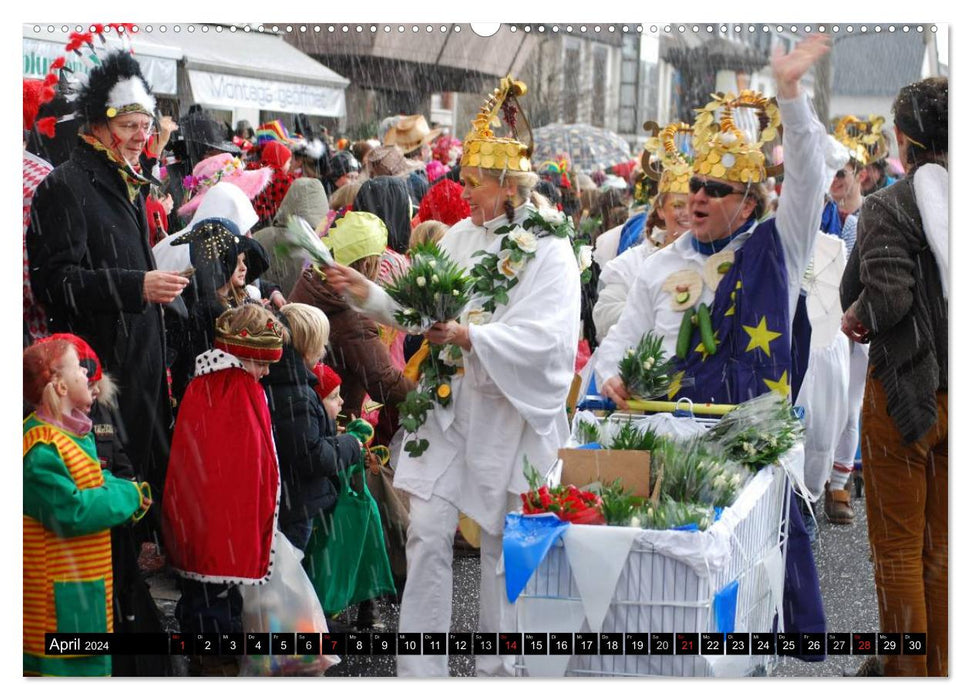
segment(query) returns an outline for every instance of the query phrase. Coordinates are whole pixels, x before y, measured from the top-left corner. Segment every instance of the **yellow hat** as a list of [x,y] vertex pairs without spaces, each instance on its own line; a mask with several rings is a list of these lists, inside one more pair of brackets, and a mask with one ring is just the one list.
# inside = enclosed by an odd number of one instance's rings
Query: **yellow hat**
[[889,143],[882,130],[885,121],[883,117],[872,115],[865,121],[851,115],[833,119],[835,138],[850,150],[851,157],[860,164],[865,166],[885,158],[889,155]]
[[[489,169],[527,172],[531,171],[530,157],[532,153],[532,134],[529,123],[516,98],[526,94],[526,85],[507,76],[486,100],[472,123],[472,127],[463,144],[461,167],[480,167]],[[503,119],[512,130],[512,137],[496,137],[490,126],[500,126],[499,115],[501,109]],[[525,125],[528,143],[518,140],[519,132],[518,117]]]
[[[711,95],[715,99],[702,108],[695,110],[699,113],[694,124],[694,154],[693,173],[745,184],[762,182],[766,177],[781,173],[781,166],[766,167],[762,146],[777,138],[781,124],[781,118],[775,101],[766,98],[756,91],[744,90],[737,97],[731,93]],[[737,109],[752,108],[758,110],[758,136],[753,139],[736,123]],[[717,120],[715,112],[720,109],[721,113]]]
[[379,217],[367,212],[349,211],[334,224],[323,241],[332,252],[335,260],[342,265],[349,265],[356,261],[369,256],[381,255],[387,247],[388,235],[387,227]]
[[692,173],[693,151],[691,144],[692,126],[682,122],[671,123],[662,130],[656,122],[650,121],[644,123],[644,128],[652,133],[652,137],[648,139],[641,156],[641,165],[647,177],[659,182],[658,193],[689,194],[689,181]]

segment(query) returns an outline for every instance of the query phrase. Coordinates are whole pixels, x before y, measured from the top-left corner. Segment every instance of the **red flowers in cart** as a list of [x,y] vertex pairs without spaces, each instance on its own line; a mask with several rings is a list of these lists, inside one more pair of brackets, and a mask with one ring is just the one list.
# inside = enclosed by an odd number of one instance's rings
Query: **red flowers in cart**
[[561,485],[552,487],[542,482],[541,477],[529,463],[525,462],[524,473],[531,489],[521,495],[524,514],[554,513],[560,520],[578,524],[605,524],[600,496],[589,491],[582,491],[574,485]]

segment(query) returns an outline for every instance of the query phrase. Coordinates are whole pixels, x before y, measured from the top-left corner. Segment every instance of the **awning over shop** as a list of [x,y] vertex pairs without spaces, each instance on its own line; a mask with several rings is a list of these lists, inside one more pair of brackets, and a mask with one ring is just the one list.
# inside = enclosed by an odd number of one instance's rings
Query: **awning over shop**
[[180,33],[140,34],[142,40],[177,47],[183,54],[194,101],[206,106],[218,108],[256,108],[268,111],[298,112],[320,116],[341,117],[345,114],[344,90],[350,83],[347,79],[287,43],[278,35],[256,32],[232,31],[226,26],[219,32],[212,26],[192,25],[195,31],[189,32],[184,24]]
[[346,113],[343,88],[268,80],[206,71],[189,70],[188,74],[194,100],[206,106],[218,108],[250,107],[268,111],[298,113],[330,117],[343,117]]
[[[135,56],[147,81],[156,95],[177,95],[177,62],[182,56],[182,50],[171,46],[145,42],[139,38],[132,41]],[[69,32],[63,32],[59,25],[50,33],[47,26],[40,26],[40,32],[34,32],[34,25],[23,25],[23,77],[44,78],[52,61],[63,55]],[[81,58],[72,53],[66,64],[74,72],[67,74],[69,79],[89,74],[94,65],[89,60]],[[122,48],[122,44],[116,37],[110,37],[107,45],[95,44],[99,54],[103,56],[103,50]]]

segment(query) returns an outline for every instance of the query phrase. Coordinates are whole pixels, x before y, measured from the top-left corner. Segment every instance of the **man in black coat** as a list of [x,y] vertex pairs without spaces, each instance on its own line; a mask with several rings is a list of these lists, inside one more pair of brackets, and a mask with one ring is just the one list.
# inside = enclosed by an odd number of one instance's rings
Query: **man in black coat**
[[150,163],[142,155],[155,126],[155,102],[135,60],[125,52],[110,54],[94,71],[76,99],[77,115],[84,124],[77,144],[68,161],[53,170],[38,189],[33,202],[27,239],[31,282],[35,294],[48,313],[51,332],[72,332],[86,339],[120,385],[119,411],[127,440],[125,447],[140,478],[149,480],[158,502],[164,480],[170,435],[171,412],[166,385],[164,333],[161,304],[173,301],[189,281],[176,273],[157,271],[149,245],[145,201]]

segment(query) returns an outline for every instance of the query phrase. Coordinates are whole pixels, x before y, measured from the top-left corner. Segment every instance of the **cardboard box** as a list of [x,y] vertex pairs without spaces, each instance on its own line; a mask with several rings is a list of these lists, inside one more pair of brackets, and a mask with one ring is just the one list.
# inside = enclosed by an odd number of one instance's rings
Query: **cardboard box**
[[650,452],[638,450],[610,450],[570,449],[564,448],[559,450],[558,455],[563,463],[561,483],[574,485],[581,487],[596,482],[606,485],[619,478],[623,486],[634,495],[642,497],[649,497],[650,471]]

